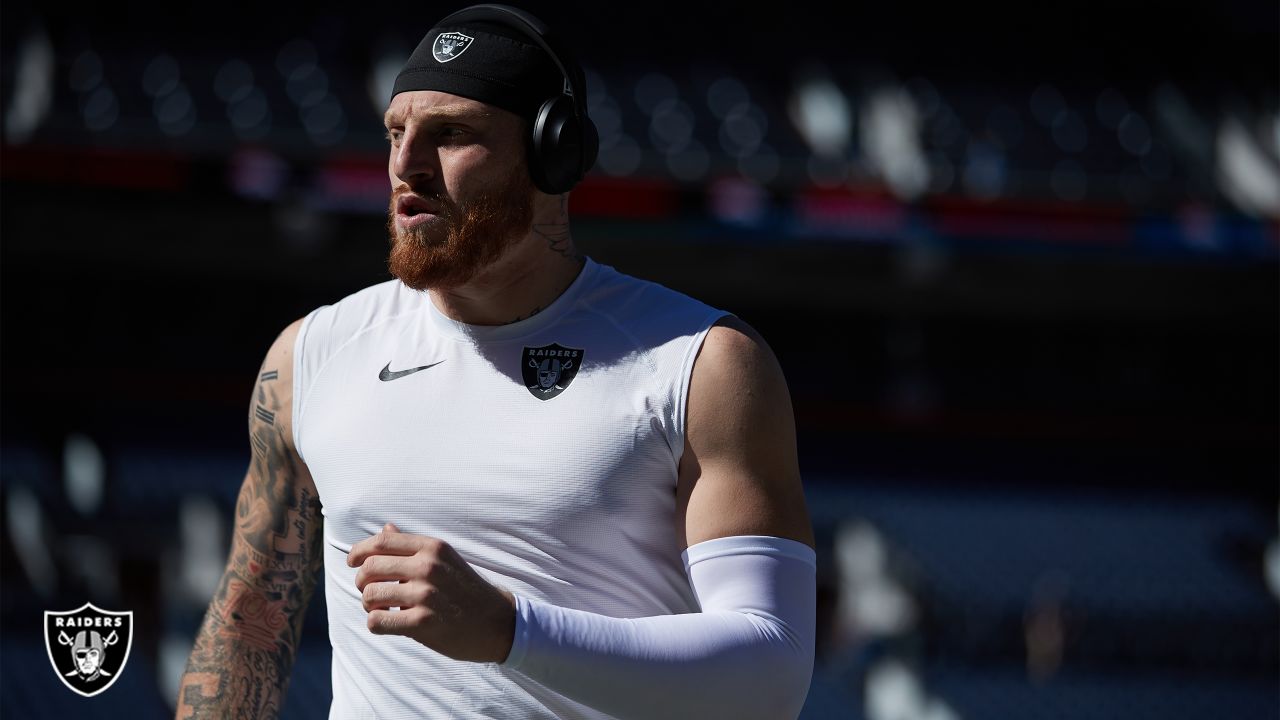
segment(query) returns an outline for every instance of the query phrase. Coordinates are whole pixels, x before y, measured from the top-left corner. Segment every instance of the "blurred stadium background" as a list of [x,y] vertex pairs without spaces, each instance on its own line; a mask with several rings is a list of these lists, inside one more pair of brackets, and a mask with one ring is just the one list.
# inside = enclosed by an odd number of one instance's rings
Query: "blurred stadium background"
[[[1280,712],[1277,517],[1280,339],[1280,16],[1276,3],[1227,0],[1185,8],[1151,3],[835,5],[808,0],[740,7],[659,1],[640,5],[525,3],[579,46],[603,147],[597,168],[572,197],[576,240],[594,258],[733,310],[769,337],[792,383],[805,481],[820,542],[819,660],[804,717],[885,720],[976,718],[1276,718]],[[387,187],[380,115],[395,71],[432,22],[462,3],[403,6],[76,4],[5,3],[0,28],[0,227],[3,264],[0,447],[3,487],[0,712],[4,717],[166,717],[193,635],[224,562],[234,497],[247,463],[244,408],[260,358],[279,329],[311,309],[384,278]],[[43,610],[69,610],[87,602],[136,613],[129,668],[108,692],[87,701],[63,689],[51,673],[40,632]],[[315,600],[284,715],[324,717],[330,692],[322,597]]]

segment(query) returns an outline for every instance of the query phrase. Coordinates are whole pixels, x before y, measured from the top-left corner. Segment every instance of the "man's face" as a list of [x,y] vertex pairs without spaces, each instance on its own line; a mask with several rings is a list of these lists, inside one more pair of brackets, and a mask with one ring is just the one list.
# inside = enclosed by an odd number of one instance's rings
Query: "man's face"
[[385,116],[390,144],[388,172],[393,190],[389,209],[390,271],[412,289],[446,289],[464,284],[528,232],[532,222],[534,189],[526,165],[523,121],[513,113],[466,98],[435,91],[413,91],[396,94]]
[[547,389],[553,386],[559,375],[559,361],[552,359],[544,359],[540,365],[538,375],[540,388]]
[[93,675],[96,671],[101,661],[101,652],[94,648],[80,649],[75,652],[76,661],[80,674],[87,676]]

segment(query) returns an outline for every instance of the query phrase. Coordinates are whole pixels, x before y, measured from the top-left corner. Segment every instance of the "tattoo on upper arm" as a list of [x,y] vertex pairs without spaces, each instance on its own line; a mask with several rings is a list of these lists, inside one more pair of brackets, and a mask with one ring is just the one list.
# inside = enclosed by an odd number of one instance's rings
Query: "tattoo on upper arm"
[[266,441],[262,438],[255,434],[250,436],[254,454],[259,458],[265,459],[266,454],[269,452],[269,447]]
[[274,413],[268,410],[261,405],[255,406],[255,414],[257,417],[268,425],[274,425],[274,421],[275,417]]
[[252,451],[250,470],[236,503],[234,535],[227,569],[212,600],[194,646],[180,692],[178,717],[275,717],[279,712],[300,638],[306,608],[323,566],[320,503],[305,468],[300,465],[285,436],[285,428],[275,420],[284,403],[276,369],[261,372],[248,419]]

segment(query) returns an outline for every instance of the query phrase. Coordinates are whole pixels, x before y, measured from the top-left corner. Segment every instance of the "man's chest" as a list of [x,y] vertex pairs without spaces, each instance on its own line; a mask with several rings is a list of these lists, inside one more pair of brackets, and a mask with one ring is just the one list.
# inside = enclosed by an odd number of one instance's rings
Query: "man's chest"
[[340,542],[355,542],[389,522],[425,533],[465,532],[470,528],[493,528],[505,533],[560,537],[567,541],[609,519],[657,512],[669,507],[676,479],[674,457],[661,421],[661,401],[648,391],[642,364],[597,365],[559,350],[534,357],[518,348],[511,358],[489,358],[446,350],[430,357],[390,359],[352,356],[325,370],[328,377],[307,397],[301,448],[324,504],[328,536]]

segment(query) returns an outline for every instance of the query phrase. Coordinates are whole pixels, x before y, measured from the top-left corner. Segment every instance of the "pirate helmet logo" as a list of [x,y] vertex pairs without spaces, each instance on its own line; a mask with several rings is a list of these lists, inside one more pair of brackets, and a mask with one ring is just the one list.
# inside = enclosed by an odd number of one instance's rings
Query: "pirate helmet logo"
[[583,349],[566,348],[558,343],[535,348],[523,347],[521,367],[526,387],[535,398],[545,401],[556,397],[566,389],[576,376],[584,357]]
[[65,685],[74,692],[86,697],[92,697],[106,690],[115,682],[128,660],[132,637],[132,611],[120,612],[107,611],[87,603],[76,610],[60,612],[46,611],[44,624],[46,647],[55,672]]
[[432,47],[432,53],[437,62],[446,63],[455,59],[465,52],[473,44],[474,38],[458,32],[444,32],[437,36]]

